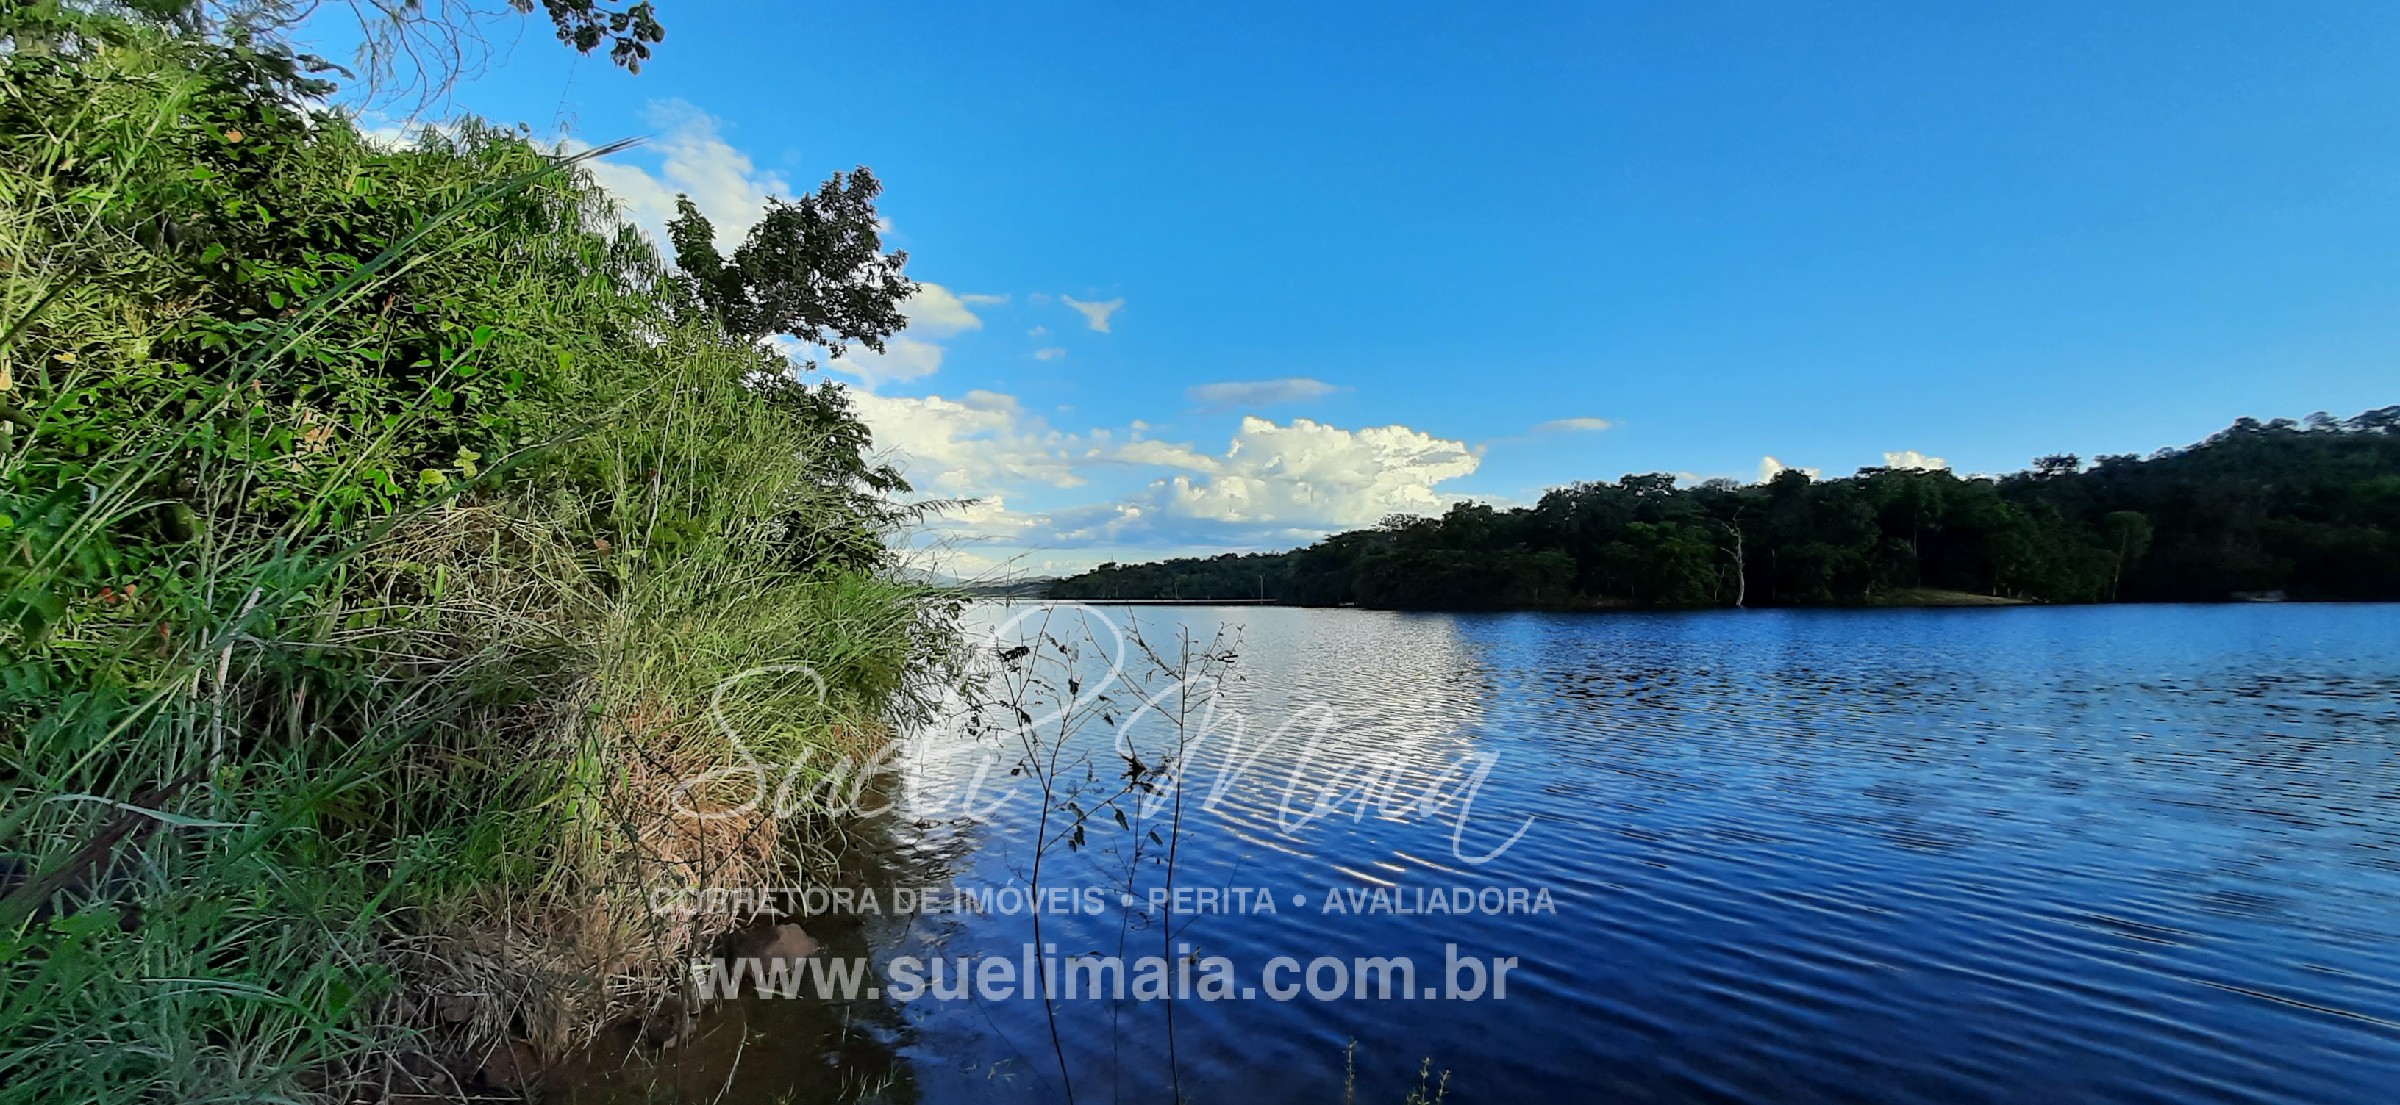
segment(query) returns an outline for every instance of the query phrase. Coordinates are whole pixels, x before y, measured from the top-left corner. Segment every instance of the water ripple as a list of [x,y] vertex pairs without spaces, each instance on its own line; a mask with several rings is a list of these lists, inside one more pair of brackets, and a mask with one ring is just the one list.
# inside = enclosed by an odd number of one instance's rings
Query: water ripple
[[[1203,1100],[1339,1100],[1343,1044],[1359,1041],[1362,1100],[1393,1099],[1428,1054],[1468,1100],[1775,1101],[2321,1101],[2389,1098],[2400,1066],[2400,638],[2390,607],[2276,607],[1445,616],[1254,608],[1143,610],[1151,629],[1240,627],[1243,707],[1253,738],[1314,707],[1340,718],[1306,749],[1289,734],[1187,834],[1177,881],[1305,892],[1312,905],[1274,915],[1179,917],[1177,933],[1249,967],[1275,955],[1402,955],[1439,965],[1445,943],[1524,961],[1506,1002],[1179,1003],[1175,1025],[1184,1088]],[[1474,840],[1535,817],[1521,843],[1488,865],[1461,861],[1444,821],[1348,810],[1284,830],[1290,768],[1307,782],[1406,751],[1393,785],[1423,787],[1460,755],[1498,756],[1476,799]],[[1159,1100],[1168,1086],[1149,1009],[1064,1011],[1079,1100]],[[1545,887],[1555,914],[1326,915],[1314,903],[1341,889]],[[911,1011],[974,1061],[1044,1037],[1038,1006]],[[925,1100],[1050,1099],[1056,1087],[1030,1075],[1013,1090],[922,1074]],[[994,823],[953,875],[968,880],[1011,870],[1021,831]],[[996,917],[965,925],[961,945],[1002,947],[1024,935]]]

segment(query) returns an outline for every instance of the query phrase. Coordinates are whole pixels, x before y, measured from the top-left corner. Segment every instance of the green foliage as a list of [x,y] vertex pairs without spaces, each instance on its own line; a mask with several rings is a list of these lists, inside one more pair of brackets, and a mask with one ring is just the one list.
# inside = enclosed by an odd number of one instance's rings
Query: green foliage
[[[675,781],[732,760],[720,718],[766,755],[861,738],[909,707],[912,674],[942,647],[939,604],[884,572],[894,474],[865,460],[868,437],[834,388],[800,382],[756,337],[670,307],[676,278],[576,166],[516,134],[468,121],[390,148],[289,96],[288,59],[243,44],[51,8],[61,49],[0,54],[0,616],[0,1101],[300,1099],[385,1072],[400,1052],[471,1052],[506,1032],[552,1037],[626,1000],[597,977],[667,969],[693,932],[654,932],[606,906],[644,878],[778,863],[772,822],[745,841],[683,836],[658,807]],[[730,676],[797,661],[826,679],[752,678],[712,719],[711,696]],[[517,929],[530,917],[567,918],[596,948],[552,946]],[[429,994],[491,994],[465,1024],[427,1015]],[[786,304],[839,340],[866,340],[843,309]],[[501,951],[529,962],[462,978]]]
[[754,339],[781,334],[811,345],[824,345],[837,357],[852,340],[881,353],[885,339],[906,325],[898,304],[916,289],[901,273],[905,252],[883,253],[873,202],[882,187],[864,166],[847,176],[836,172],[815,194],[792,202],[770,197],[764,214],[729,260],[717,248],[711,223],[686,196],[678,196],[678,215],[667,225],[671,243],[689,295],[729,333]]
[[[614,7],[605,0],[540,0],[542,8],[550,16],[559,41],[586,55],[606,43],[612,63],[638,73],[641,63],[650,57],[651,47],[663,41],[664,29],[657,19],[654,4],[647,0],[639,0]],[[509,0],[515,11],[530,12],[534,5],[533,0]]]
[[1438,519],[1398,518],[1375,529],[1342,533],[1301,551],[1102,567],[1053,586],[1057,597],[1239,599],[1412,608],[1621,605],[1673,606],[1855,604],[1932,589],[2044,601],[2222,601],[2239,592],[2283,591],[2298,599],[2400,600],[2400,408],[2383,408],[2344,421],[2316,415],[2307,423],[2243,421],[2203,443],[2142,458],[2105,456],[2089,468],[2068,454],[2041,458],[2031,471],[1998,479],[1960,477],[1945,471],[1869,469],[1852,478],[1820,481],[1790,470],[1756,487],[1716,481],[1685,489],[1657,473],[1553,490],[1536,507],[1505,511],[1464,503]]

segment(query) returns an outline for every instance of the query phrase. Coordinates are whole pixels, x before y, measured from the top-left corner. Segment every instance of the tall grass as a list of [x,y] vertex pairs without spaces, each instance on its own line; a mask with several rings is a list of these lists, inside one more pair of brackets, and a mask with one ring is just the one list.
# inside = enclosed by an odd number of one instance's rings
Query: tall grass
[[[376,146],[346,121],[279,98],[258,54],[88,18],[67,29],[55,50],[0,59],[0,541],[0,1101],[301,1100],[370,1082],[395,1091],[458,1092],[496,1048],[556,1053],[665,995],[665,971],[708,933],[639,908],[656,881],[766,882],[802,853],[770,813],[711,822],[677,818],[665,799],[675,781],[726,761],[728,729],[770,749],[870,740],[911,702],[910,678],[942,648],[940,604],[856,553],[878,524],[826,454],[857,445],[835,394],[767,383],[781,363],[672,305],[672,278],[578,169],[517,135],[467,123],[399,150]],[[734,674],[796,660],[826,679],[749,679],[713,718],[711,694]],[[822,555],[826,531],[851,538],[847,556]]]

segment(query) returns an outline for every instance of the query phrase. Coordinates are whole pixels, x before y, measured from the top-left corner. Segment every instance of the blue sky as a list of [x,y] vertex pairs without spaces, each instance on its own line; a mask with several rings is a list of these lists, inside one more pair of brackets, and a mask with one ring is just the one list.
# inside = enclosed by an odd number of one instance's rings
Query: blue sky
[[928,493],[984,499],[925,537],[968,574],[1002,562],[1037,575],[1106,560],[1290,545],[1397,510],[1434,511],[1461,497],[1528,503],[1549,485],[1649,471],[1755,479],[1773,462],[1839,474],[1892,459],[1975,472],[2015,470],[2037,454],[2137,452],[2196,440],[2240,416],[2346,415],[2400,398],[2400,5],[2384,3],[1317,5],[741,5],[662,0],[668,39],[638,77],[556,48],[538,22],[504,30],[492,68],[457,93],[454,107],[593,142],[644,134],[652,141],[601,171],[637,215],[655,221],[678,189],[737,227],[765,193],[807,189],[833,169],[872,165],[910,274],[935,286],[892,355],[839,366],[882,442]]

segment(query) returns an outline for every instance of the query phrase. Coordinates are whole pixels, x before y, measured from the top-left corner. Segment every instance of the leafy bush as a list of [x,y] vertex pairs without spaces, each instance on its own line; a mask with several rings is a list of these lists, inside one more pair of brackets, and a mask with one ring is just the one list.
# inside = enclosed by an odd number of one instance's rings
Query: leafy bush
[[[799,383],[757,334],[728,332],[570,160],[518,134],[467,120],[392,147],[312,104],[285,54],[52,8],[38,48],[0,57],[0,649],[0,1100],[187,1100],[309,1096],[365,1076],[454,1082],[512,1037],[553,1052],[661,995],[665,970],[704,932],[644,915],[638,891],[655,880],[766,879],[791,858],[794,827],[771,816],[693,823],[667,808],[674,782],[729,760],[729,731],[767,754],[872,738],[911,703],[912,679],[943,647],[944,606],[886,571],[891,474],[865,461],[868,438],[834,387]],[[825,678],[755,677],[713,717],[715,688],[758,667],[792,661]]]

